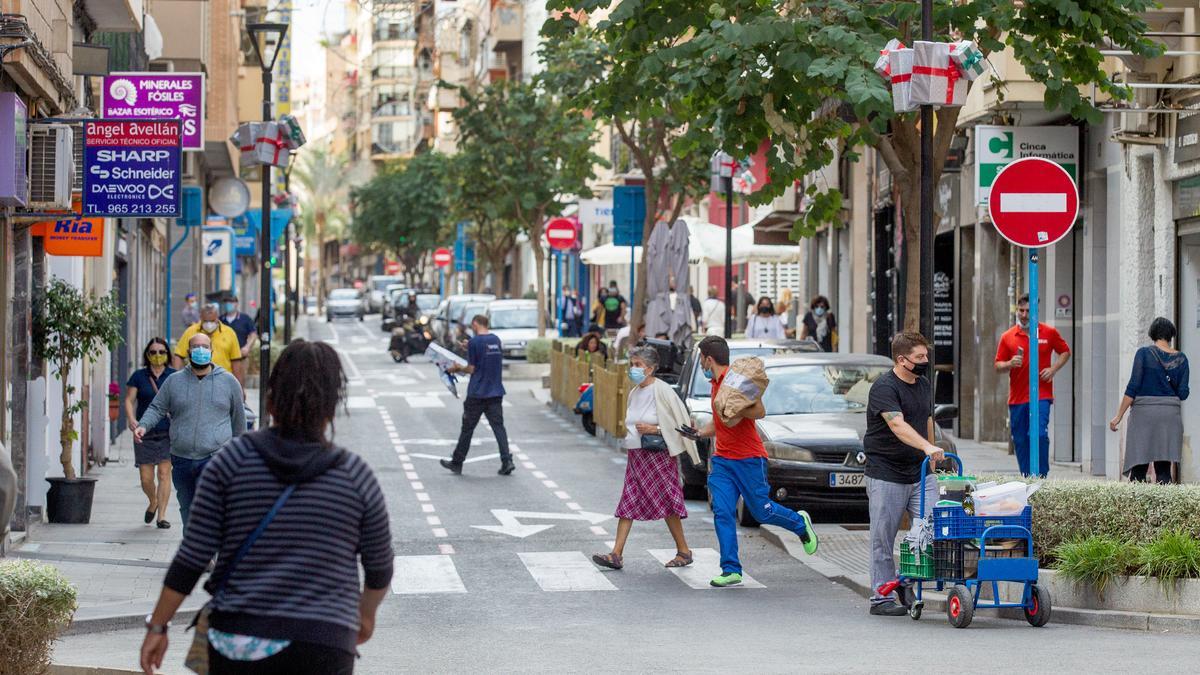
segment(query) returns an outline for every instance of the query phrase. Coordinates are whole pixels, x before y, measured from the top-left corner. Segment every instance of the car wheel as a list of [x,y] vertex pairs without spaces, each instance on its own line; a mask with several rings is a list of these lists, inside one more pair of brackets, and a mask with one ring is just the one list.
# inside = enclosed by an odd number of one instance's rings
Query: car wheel
[[739,497],[737,504],[736,511],[738,522],[741,525],[747,527],[759,527],[760,524],[754,518],[749,509],[747,508],[743,499]]
[[704,500],[708,499],[708,493],[706,485],[690,485],[685,483],[683,486],[683,492],[685,499]]

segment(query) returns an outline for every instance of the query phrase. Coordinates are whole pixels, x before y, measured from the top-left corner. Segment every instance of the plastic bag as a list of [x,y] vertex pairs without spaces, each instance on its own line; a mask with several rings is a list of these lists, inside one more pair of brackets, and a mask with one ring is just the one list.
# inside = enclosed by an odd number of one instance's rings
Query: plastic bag
[[1002,484],[978,489],[974,492],[975,516],[1004,516],[1020,514],[1028,504],[1028,498],[1041,486],[1028,484],[1020,481],[1013,481]]
[[715,411],[725,425],[730,427],[732,419],[747,408],[753,405],[761,398],[769,383],[763,361],[756,357],[745,357],[734,362],[725,375],[714,400]]

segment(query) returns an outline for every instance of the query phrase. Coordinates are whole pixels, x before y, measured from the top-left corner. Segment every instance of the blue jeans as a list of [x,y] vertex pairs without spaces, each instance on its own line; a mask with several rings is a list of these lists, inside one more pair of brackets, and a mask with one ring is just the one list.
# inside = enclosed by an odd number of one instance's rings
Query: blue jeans
[[[1030,476],[1029,403],[1010,405],[1010,428],[1020,471],[1023,476]],[[1039,477],[1046,477],[1049,467],[1049,447],[1048,426],[1052,399],[1044,399],[1039,401]]]
[[177,495],[180,511],[182,526],[186,530],[191,505],[195,495],[196,488],[199,478],[205,467],[210,460],[211,456],[200,459],[193,459],[172,455],[172,482]]
[[708,479],[708,487],[712,502],[715,529],[720,548],[721,558],[720,563],[724,573],[742,573],[738,553],[736,506],[740,495],[745,505],[758,523],[780,526],[802,536],[806,531],[806,525],[800,515],[770,499],[767,478],[767,460],[763,458],[733,460],[713,455],[711,459],[712,466]]

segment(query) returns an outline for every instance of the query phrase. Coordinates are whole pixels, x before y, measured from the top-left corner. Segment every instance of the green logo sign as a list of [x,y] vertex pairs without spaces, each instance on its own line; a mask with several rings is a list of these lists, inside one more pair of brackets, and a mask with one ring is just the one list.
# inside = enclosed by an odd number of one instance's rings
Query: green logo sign
[[988,146],[989,152],[1009,159],[1013,158],[1013,132],[1002,132],[1000,135],[992,137],[988,142]]

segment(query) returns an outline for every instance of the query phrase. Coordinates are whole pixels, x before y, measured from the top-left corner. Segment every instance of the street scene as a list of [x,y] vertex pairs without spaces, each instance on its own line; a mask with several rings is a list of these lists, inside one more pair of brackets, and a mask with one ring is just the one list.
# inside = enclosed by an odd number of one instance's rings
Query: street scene
[[752,672],[922,672],[970,662],[987,671],[1178,671],[1200,631],[1200,405],[1190,394],[1190,355],[1200,351],[1200,0],[913,1],[439,0],[5,0],[0,17],[0,659],[0,675],[169,673]]

